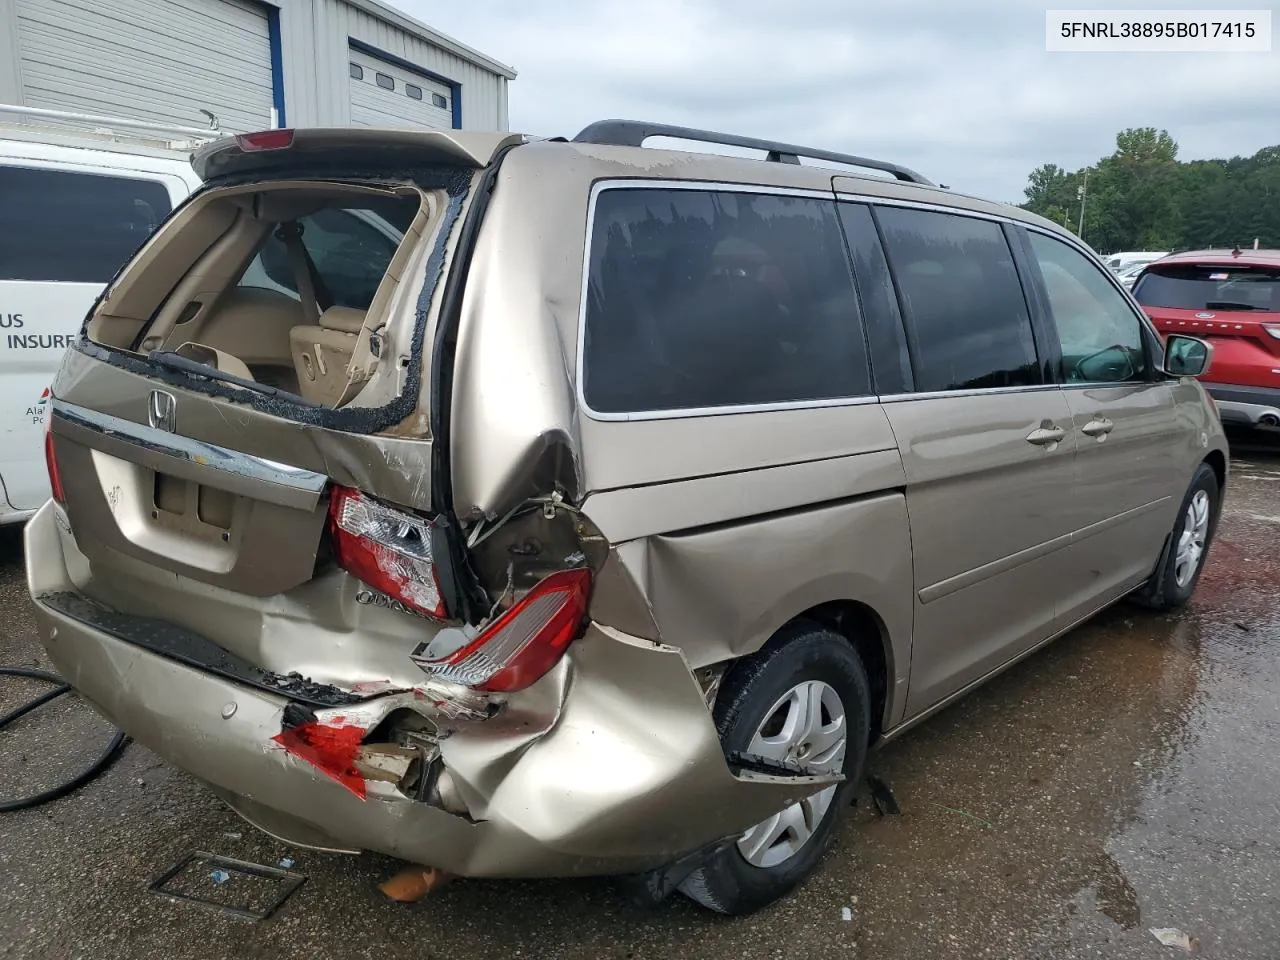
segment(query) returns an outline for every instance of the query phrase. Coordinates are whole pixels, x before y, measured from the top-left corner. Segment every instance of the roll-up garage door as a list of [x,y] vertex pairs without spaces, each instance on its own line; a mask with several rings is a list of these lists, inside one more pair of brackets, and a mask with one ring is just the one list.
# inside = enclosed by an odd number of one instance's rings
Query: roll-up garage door
[[350,51],[349,80],[351,103],[351,124],[358,126],[452,129],[453,124],[453,92],[450,86],[386,61],[353,47]]
[[273,96],[269,21],[266,7],[243,0],[16,0],[24,105],[95,113],[199,127],[208,122],[199,109],[209,110],[219,118],[223,129],[237,132],[271,127]]

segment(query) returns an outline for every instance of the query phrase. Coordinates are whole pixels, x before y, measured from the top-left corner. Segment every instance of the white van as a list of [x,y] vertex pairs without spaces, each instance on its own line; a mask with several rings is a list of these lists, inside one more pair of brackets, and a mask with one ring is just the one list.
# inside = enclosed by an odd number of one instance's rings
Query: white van
[[[99,292],[172,209],[200,184],[189,162],[190,147],[199,131],[173,130],[187,138],[181,142],[158,134],[163,128],[120,120],[0,105],[0,524],[24,521],[50,496],[43,447],[48,390],[68,342],[74,338]],[[16,115],[24,122],[12,123],[6,115]]]
[[1169,252],[1143,251],[1125,251],[1112,254],[1103,258],[1106,266],[1118,275],[1136,265],[1145,265],[1167,256]]

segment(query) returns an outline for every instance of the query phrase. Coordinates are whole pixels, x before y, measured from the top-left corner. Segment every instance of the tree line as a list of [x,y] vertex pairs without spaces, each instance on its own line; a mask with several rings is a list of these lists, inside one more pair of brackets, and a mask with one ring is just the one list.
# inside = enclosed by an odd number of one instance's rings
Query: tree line
[[1165,131],[1151,128],[1130,128],[1117,135],[1115,152],[1089,167],[1070,172],[1052,163],[1041,165],[1031,172],[1021,206],[1076,231],[1096,250],[1105,253],[1123,250],[1177,250],[1216,247],[1252,247],[1256,238],[1261,247],[1280,248],[1280,145],[1263,148],[1251,157],[1178,162],[1176,141]]

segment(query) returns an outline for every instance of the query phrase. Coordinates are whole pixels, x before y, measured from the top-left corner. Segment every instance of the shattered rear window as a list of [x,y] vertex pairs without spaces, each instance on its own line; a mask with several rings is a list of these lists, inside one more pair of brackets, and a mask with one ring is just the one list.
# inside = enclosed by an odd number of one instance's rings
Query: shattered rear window
[[[329,208],[298,218],[302,244],[315,267],[317,278],[333,305],[367,311],[419,205],[416,199],[388,199],[374,198],[357,207]],[[296,276],[285,244],[278,236],[272,235],[245,271],[238,286],[280,291],[299,300]]]
[[[446,248],[468,196],[475,169],[438,164],[357,167],[346,164],[338,171],[325,164],[309,164],[273,166],[270,178],[264,179],[262,171],[238,173],[212,179],[187,201],[187,205],[216,188],[251,184],[268,184],[270,180],[308,180],[394,186],[408,181],[427,191],[441,189],[447,198],[434,231],[438,229],[424,271],[412,281],[420,285],[410,353],[403,363],[404,374],[397,397],[378,408],[349,405],[334,408],[312,405],[286,392],[273,395],[242,390],[233,385],[159,367],[144,356],[85,337],[75,343],[72,349],[138,374],[248,406],[274,416],[287,418],[296,422],[361,433],[375,433],[405,419],[420,402],[427,365],[422,361],[430,346],[424,339],[431,301],[442,288],[446,272]],[[387,212],[372,202],[364,205],[401,233],[414,217],[410,210]],[[372,294],[358,282],[340,294],[349,303],[359,303]],[[292,287],[296,296],[295,272],[277,271],[276,289]],[[335,294],[334,306],[347,305]],[[259,277],[269,276],[265,270],[258,271]]]

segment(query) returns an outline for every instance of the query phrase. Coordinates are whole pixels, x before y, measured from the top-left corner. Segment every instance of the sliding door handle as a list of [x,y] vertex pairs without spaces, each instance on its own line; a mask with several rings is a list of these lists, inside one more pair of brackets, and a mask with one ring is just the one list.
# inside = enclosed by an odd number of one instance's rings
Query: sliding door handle
[[1034,430],[1025,438],[1027,442],[1041,446],[1051,446],[1063,441],[1066,432],[1061,428],[1056,426],[1046,426],[1042,426]]
[[1104,417],[1099,417],[1089,421],[1080,429],[1084,434],[1091,437],[1100,438],[1105,436],[1111,432],[1114,428],[1114,422]]

